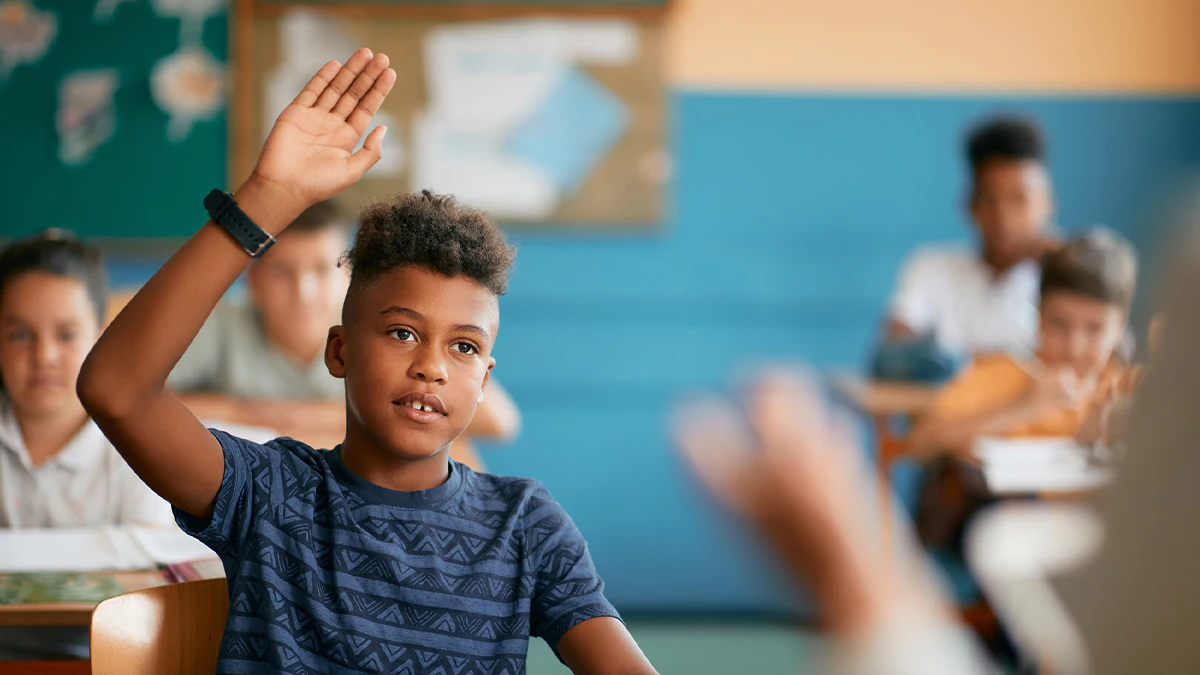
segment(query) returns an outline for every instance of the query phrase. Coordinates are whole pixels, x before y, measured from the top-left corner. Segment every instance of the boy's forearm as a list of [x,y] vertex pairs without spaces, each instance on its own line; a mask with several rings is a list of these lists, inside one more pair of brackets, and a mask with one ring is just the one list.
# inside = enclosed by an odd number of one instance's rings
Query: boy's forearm
[[[87,359],[80,377],[80,392],[86,405],[118,414],[132,411],[144,396],[157,395],[164,391],[168,376],[224,293],[251,261],[246,251],[219,225],[209,221],[152,277],[105,331]],[[263,229],[272,233],[280,232],[302,209],[287,194],[271,185],[251,179],[234,195],[241,209]]]

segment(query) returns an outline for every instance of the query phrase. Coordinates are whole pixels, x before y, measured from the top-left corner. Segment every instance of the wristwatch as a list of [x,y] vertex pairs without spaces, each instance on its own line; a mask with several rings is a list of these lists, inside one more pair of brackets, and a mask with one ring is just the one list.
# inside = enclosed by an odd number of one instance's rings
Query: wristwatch
[[213,221],[222,226],[243,248],[253,258],[261,257],[275,242],[275,238],[257,225],[240,209],[231,194],[215,188],[204,198],[204,206]]

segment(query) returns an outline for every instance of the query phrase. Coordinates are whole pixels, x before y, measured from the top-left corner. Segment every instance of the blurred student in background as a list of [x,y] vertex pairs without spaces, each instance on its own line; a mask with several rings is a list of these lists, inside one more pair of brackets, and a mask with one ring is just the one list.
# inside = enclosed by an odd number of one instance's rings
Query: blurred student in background
[[[350,274],[339,263],[347,246],[351,222],[342,216],[332,202],[325,201],[306,209],[283,233],[268,255],[256,260],[246,274],[248,302],[225,302],[214,312],[172,372],[168,383],[198,418],[262,428],[330,449],[342,441],[345,430],[344,383],[330,374],[323,358],[330,326],[339,325]],[[517,409],[502,388],[493,385],[466,434],[508,441],[515,437],[520,424]],[[482,462],[465,437],[457,443],[454,458],[482,471]]]
[[[99,252],[65,232],[49,231],[38,236],[14,242],[0,253],[0,501],[0,528],[47,528],[128,525],[174,526],[170,507],[137,477],[85,412],[74,390],[81,364],[101,332],[107,297],[107,279]],[[4,627],[0,629],[0,659],[88,657],[87,628],[63,627]]]
[[1036,359],[1028,360],[1005,354],[982,355],[939,392],[932,406],[915,427],[910,438],[910,450],[916,456],[934,460],[927,471],[917,512],[918,529],[923,541],[936,552],[962,562],[964,531],[972,515],[992,500],[972,452],[980,437],[1074,437],[1086,431],[1088,419],[1130,392],[1132,379],[1118,356],[1136,286],[1136,258],[1131,244],[1109,230],[1093,229],[1069,240],[1058,250],[1046,256],[1040,280],[1040,318]]
[[932,245],[913,252],[903,266],[889,307],[884,351],[897,344],[921,342],[930,349],[965,358],[991,351],[1029,350],[1035,341],[1037,326],[1036,302],[1039,276],[1038,259],[1054,246],[1049,234],[1055,201],[1045,160],[1045,145],[1041,131],[1031,120],[1005,117],[988,121],[971,132],[965,148],[971,174],[968,208],[979,238],[976,250],[956,246]]

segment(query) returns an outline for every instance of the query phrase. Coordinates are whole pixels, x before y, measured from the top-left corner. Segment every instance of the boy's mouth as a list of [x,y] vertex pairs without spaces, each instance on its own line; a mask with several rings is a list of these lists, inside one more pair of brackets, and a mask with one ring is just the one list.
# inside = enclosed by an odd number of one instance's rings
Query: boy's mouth
[[398,407],[400,413],[417,422],[426,424],[435,422],[446,416],[445,406],[438,396],[421,392],[410,392],[392,403]]

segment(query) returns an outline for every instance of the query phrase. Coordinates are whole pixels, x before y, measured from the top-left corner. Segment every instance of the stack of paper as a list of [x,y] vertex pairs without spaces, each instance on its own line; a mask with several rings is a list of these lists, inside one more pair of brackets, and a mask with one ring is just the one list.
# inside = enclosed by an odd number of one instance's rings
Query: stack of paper
[[977,441],[975,451],[983,466],[984,475],[990,490],[996,494],[1074,493],[1096,489],[1111,482],[1113,475],[1112,469],[1090,463],[1088,449],[1077,444],[1074,439],[1053,437],[1021,439],[982,438]]

